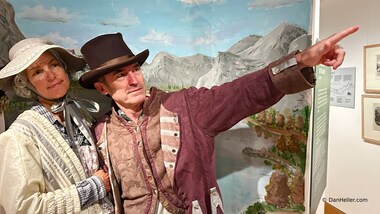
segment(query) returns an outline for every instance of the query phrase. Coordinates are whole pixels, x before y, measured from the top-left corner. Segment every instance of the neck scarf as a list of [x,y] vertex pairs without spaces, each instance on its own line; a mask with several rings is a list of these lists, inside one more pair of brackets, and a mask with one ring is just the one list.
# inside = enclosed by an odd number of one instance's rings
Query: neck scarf
[[93,121],[93,119],[89,112],[94,113],[99,112],[99,104],[93,101],[88,100],[84,99],[74,99],[67,96],[59,102],[52,105],[51,108],[52,113],[58,113],[63,111],[65,123],[65,126],[67,130],[68,135],[70,139],[74,141],[74,126],[73,121],[88,140],[89,139],[93,144],[94,140],[89,127],[90,127]]
[[73,121],[84,135],[93,145],[94,139],[89,127],[91,126],[93,121],[91,116],[89,112],[95,113],[99,112],[99,104],[93,101],[88,100],[84,99],[74,99],[69,97],[67,93],[63,98],[55,99],[50,99],[46,98],[38,93],[34,86],[27,80],[27,87],[38,96],[44,99],[55,102],[51,107],[52,113],[58,113],[63,111],[65,123],[65,125],[68,135],[73,142],[75,141],[74,134],[74,129],[73,125],[71,121]]

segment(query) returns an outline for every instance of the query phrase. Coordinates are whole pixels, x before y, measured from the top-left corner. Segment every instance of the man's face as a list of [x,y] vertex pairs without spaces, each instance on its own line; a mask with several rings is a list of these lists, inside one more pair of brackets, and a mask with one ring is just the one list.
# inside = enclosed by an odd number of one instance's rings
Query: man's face
[[104,81],[100,81],[95,83],[95,87],[98,91],[104,95],[109,94],[112,98],[118,105],[128,109],[140,110],[144,101],[146,97],[146,88],[143,76],[140,67],[137,62],[133,64],[128,65],[113,72],[108,73],[104,77]]

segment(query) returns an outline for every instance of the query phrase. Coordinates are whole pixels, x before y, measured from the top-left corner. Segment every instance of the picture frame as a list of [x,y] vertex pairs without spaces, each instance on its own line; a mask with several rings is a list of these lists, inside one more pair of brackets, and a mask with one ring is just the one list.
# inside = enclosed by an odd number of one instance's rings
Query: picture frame
[[371,94],[365,94],[363,95],[362,96],[362,137],[365,142],[376,144],[380,145],[380,93],[379,95]]
[[372,44],[374,45],[370,45],[364,46],[364,91],[367,93],[380,93],[380,44]]

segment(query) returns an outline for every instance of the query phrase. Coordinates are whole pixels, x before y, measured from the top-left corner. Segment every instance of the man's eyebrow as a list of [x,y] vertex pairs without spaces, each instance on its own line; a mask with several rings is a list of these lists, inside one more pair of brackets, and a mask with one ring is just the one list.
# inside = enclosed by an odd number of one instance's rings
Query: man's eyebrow
[[116,73],[122,72],[122,71],[121,67],[120,69],[115,70],[111,73],[117,74]]

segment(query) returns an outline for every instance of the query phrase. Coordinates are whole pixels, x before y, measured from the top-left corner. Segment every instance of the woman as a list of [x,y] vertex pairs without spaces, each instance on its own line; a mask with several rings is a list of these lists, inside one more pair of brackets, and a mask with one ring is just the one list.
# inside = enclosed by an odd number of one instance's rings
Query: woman
[[18,213],[113,213],[113,207],[106,195],[110,190],[108,174],[99,169],[98,158],[93,139],[83,112],[78,108],[79,102],[69,98],[67,94],[70,84],[68,72],[74,72],[81,69],[85,66],[84,60],[44,39],[30,38],[19,42],[12,47],[9,54],[11,60],[0,72],[0,89],[5,91],[12,90],[19,96],[31,98],[36,101],[32,108],[22,113],[0,137],[0,213],[4,210],[7,214]]

